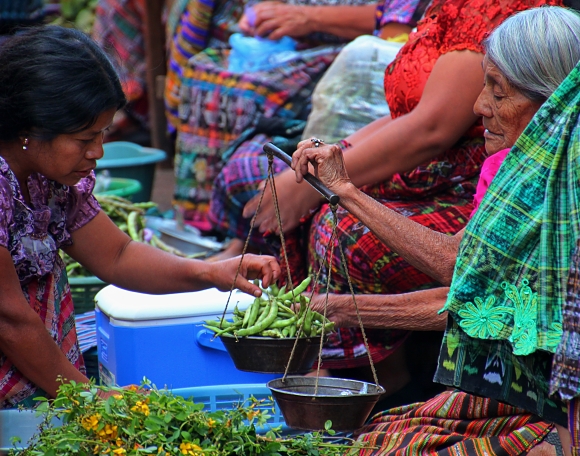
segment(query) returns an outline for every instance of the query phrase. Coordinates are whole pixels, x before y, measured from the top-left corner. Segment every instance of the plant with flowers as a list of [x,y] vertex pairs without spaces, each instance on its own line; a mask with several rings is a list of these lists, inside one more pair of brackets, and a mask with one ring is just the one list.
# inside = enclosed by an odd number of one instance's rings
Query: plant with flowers
[[11,455],[38,456],[146,455],[203,456],[248,455],[273,456],[333,456],[358,453],[364,444],[342,439],[339,444],[328,439],[334,433],[329,429],[327,433],[314,433],[284,437],[280,435],[279,429],[273,429],[262,435],[256,432],[256,428],[267,423],[274,403],[253,399],[233,406],[231,410],[203,411],[204,405],[173,395],[170,391],[160,390],[146,382],[141,388],[133,387],[126,389],[71,382],[62,384],[57,397],[51,401],[41,397],[38,411],[45,418],[38,432],[23,450],[11,450]]

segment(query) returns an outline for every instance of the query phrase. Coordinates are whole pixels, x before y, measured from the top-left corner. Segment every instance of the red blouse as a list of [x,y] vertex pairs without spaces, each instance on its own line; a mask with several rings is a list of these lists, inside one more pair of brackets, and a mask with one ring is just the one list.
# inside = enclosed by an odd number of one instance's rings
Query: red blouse
[[410,35],[408,43],[402,48],[397,57],[387,68],[384,81],[386,99],[389,105],[392,117],[396,118],[413,110],[420,100],[424,87],[437,59],[447,52],[467,50],[483,53],[482,42],[487,35],[506,18],[520,11],[543,5],[562,5],[562,0],[434,0],[417,27],[417,31]]

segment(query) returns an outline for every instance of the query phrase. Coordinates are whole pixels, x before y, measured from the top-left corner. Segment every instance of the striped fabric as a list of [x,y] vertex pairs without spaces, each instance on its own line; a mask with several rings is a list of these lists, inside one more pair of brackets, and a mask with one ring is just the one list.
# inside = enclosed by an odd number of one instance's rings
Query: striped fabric
[[[358,439],[372,445],[373,448],[361,450],[358,456],[409,456],[413,455],[432,456],[460,456],[475,455],[498,456],[513,456],[525,454],[532,448],[547,437],[554,426],[523,410],[492,400],[457,391],[446,391],[424,403],[418,403],[389,410],[375,416],[360,432]],[[552,454],[557,454],[554,447]]]
[[[480,208],[466,227],[448,300],[444,309],[449,311],[469,336],[482,339],[507,340],[512,344],[514,355],[527,355],[539,350],[555,353],[562,334],[562,306],[566,298],[567,280],[573,248],[580,235],[580,122],[580,66],[577,66],[551,97],[544,103],[507,156],[482,201]],[[566,358],[567,343],[575,339],[565,337],[558,351]],[[570,334],[578,335],[572,320],[578,317],[576,311],[568,321]]]
[[[31,307],[37,312],[45,327],[70,362],[82,373],[86,373],[78,342],[76,332],[73,302],[63,262],[58,255],[54,272],[32,281],[22,286],[23,292]],[[41,396],[47,397],[46,393],[40,389],[25,377],[21,373],[5,355],[0,352],[0,409],[14,407],[18,404],[28,408],[34,404],[34,397]]]

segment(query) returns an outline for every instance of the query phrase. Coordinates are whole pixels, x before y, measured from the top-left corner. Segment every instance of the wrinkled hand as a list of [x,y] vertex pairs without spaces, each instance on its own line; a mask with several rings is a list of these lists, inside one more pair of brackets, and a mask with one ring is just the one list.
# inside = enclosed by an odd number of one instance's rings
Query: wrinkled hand
[[[266,288],[276,281],[281,274],[281,270],[279,265],[275,258],[271,256],[262,256],[250,254],[245,254],[243,259],[238,276],[236,280],[235,287],[244,292],[257,297],[262,295],[261,288],[253,284],[250,280],[256,279],[260,279],[264,288]],[[240,263],[240,255],[233,258],[213,263],[215,274],[213,282],[215,287],[222,291],[230,291],[237,270]]]
[[310,138],[299,143],[297,151],[292,155],[292,168],[295,172],[296,182],[301,183],[304,175],[309,171],[309,164],[314,168],[313,174],[330,190],[340,196],[342,189],[348,187],[351,182],[347,173],[342,152],[339,146],[335,144],[326,145],[321,143],[319,147],[314,147],[314,144]]
[[255,17],[252,25],[247,15],[243,15],[238,24],[243,33],[254,36],[265,37],[274,40],[280,39],[284,36],[289,36],[293,38],[297,38],[305,36],[315,31],[312,28],[313,21],[309,19],[309,7],[300,5],[291,5],[275,1],[264,1],[253,6]]
[[[289,169],[278,174],[275,178],[276,193],[278,198],[278,204],[284,233],[288,232],[298,226],[300,220],[303,216],[307,215],[310,210],[316,208],[320,200],[318,193],[307,184],[300,185],[295,182],[294,173]],[[260,199],[263,186],[267,186],[254,226],[260,232],[270,232],[279,234],[279,227],[275,212],[274,202],[272,196],[270,184],[267,180],[260,185],[260,192],[249,201],[245,206],[243,212],[243,217],[250,218],[256,213]]]
[[[346,297],[351,298],[347,295],[338,295],[328,293],[328,303],[326,304],[327,294],[314,294],[311,299],[310,308],[324,315],[325,304],[327,306],[326,317],[335,324],[335,327],[348,327],[348,315],[343,312],[348,312],[348,306],[346,309],[342,302]],[[354,305],[350,307],[354,309]]]

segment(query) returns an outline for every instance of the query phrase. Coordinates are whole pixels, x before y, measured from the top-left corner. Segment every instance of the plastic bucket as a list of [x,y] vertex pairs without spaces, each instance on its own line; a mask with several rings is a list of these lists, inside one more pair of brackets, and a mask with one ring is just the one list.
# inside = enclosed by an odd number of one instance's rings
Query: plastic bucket
[[101,195],[113,195],[133,200],[134,195],[138,194],[143,188],[142,184],[138,180],[134,179],[120,178],[111,178],[106,190],[97,192]]
[[166,153],[159,149],[144,147],[134,143],[123,141],[104,143],[104,157],[97,162],[97,173],[107,169],[112,177],[132,179],[139,181],[142,186],[141,191],[135,193],[132,199],[136,202],[150,201],[153,185],[156,164],[166,159]]

